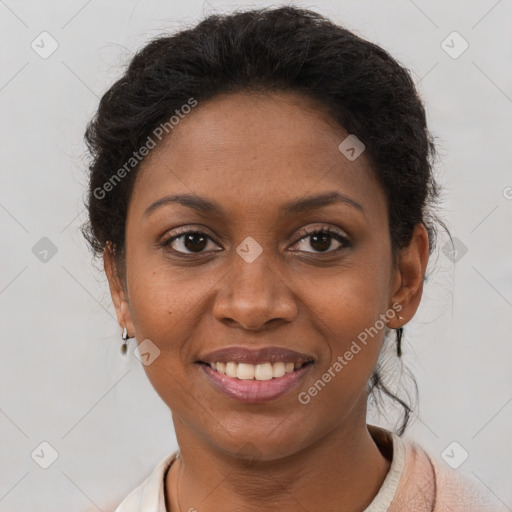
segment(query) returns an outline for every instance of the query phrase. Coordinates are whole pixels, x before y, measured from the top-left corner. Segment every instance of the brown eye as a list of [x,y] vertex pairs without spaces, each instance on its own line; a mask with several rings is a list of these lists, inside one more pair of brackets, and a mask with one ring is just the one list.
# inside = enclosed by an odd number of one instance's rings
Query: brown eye
[[[295,245],[297,246],[302,244],[303,248],[298,249],[305,252],[316,252],[320,253],[335,252],[340,249],[350,246],[348,239],[336,231],[329,228],[323,228],[307,232],[306,236],[303,236]],[[330,250],[334,240],[339,244],[334,250]],[[311,247],[314,251],[308,251],[307,247]]]
[[172,251],[183,254],[199,254],[206,251],[205,250],[208,246],[208,242],[213,240],[205,233],[198,231],[190,231],[183,232],[177,235],[173,236],[163,243],[166,248],[170,248]]

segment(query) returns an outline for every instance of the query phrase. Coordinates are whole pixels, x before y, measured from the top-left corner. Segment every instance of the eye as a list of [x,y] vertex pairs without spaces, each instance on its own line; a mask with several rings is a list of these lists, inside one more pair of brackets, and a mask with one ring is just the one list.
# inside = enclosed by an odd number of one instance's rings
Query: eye
[[182,255],[195,254],[202,254],[208,246],[208,242],[210,241],[214,242],[212,238],[207,234],[196,229],[185,228],[177,231],[173,236],[162,242],[162,246],[172,251]]
[[[294,246],[304,246],[298,251],[318,253],[335,252],[351,246],[348,238],[339,232],[329,227],[323,227],[310,230],[304,230],[299,233],[301,237]],[[181,228],[172,236],[160,244],[165,248],[180,255],[186,255],[201,254],[207,252],[209,242],[216,243],[211,236],[204,232],[197,229],[187,228]],[[332,245],[333,239],[339,244],[334,250],[330,250]],[[308,245],[315,250],[311,251],[306,250]],[[307,239],[310,239],[308,244]]]
[[[304,235],[294,246],[301,245],[304,247],[312,247],[315,251],[304,251],[307,252],[316,252],[320,253],[331,252],[336,252],[351,245],[347,237],[346,237],[339,232],[329,227],[322,227],[307,231],[302,231],[299,235]],[[331,247],[333,239],[340,245],[333,250],[329,250]],[[309,242],[306,241],[309,237]]]

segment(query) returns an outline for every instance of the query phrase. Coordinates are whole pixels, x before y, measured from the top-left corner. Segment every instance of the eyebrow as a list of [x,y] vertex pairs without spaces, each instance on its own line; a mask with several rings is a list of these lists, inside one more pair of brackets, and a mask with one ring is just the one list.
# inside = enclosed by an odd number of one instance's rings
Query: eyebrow
[[[291,201],[283,204],[281,208],[284,216],[293,215],[307,211],[316,210],[329,205],[337,203],[343,203],[351,206],[366,214],[365,210],[361,204],[347,196],[336,191],[334,191]],[[201,213],[211,214],[219,216],[226,216],[226,213],[219,203],[191,194],[176,194],[178,195],[165,196],[151,204],[145,211],[143,215],[148,216],[159,208],[169,204],[180,204],[184,206],[195,210]]]

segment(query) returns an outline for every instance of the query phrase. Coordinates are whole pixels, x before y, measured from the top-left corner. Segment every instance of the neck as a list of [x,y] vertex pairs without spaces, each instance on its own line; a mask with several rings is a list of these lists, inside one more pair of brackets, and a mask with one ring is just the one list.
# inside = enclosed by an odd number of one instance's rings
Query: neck
[[192,435],[178,420],[174,419],[181,454],[166,475],[166,501],[168,511],[172,512],[197,510],[201,512],[243,510],[248,512],[265,510],[270,512],[286,510],[336,510],[342,512],[360,512],[370,504],[381,486],[391,463],[381,454],[369,432],[365,421],[353,425],[343,424],[320,440],[295,454],[274,460],[244,460],[223,453]]

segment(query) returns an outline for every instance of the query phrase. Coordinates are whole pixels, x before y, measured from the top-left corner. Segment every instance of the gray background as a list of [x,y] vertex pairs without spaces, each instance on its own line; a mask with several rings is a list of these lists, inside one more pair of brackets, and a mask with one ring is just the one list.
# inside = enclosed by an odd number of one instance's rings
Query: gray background
[[[1,323],[0,394],[0,510],[7,512],[110,510],[147,475],[159,460],[176,448],[170,412],[152,389],[137,358],[120,356],[120,336],[104,275],[95,267],[78,227],[85,220],[82,201],[86,185],[83,131],[107,87],[118,77],[131,54],[152,36],[192,24],[207,13],[228,11],[233,7],[279,5],[275,3],[176,1],[28,1],[0,0],[0,93],[2,154],[0,200],[1,241],[0,307]],[[476,476],[512,510],[512,371],[512,304],[511,239],[512,197],[511,151],[512,75],[511,1],[356,1],[295,3],[315,9],[382,46],[411,70],[427,106],[429,124],[440,143],[439,179],[445,188],[441,214],[462,245],[456,263],[440,244],[419,312],[406,329],[405,362],[415,375],[420,388],[420,408],[407,437],[418,441],[439,458],[452,441],[458,442],[450,456],[456,459],[466,450],[470,457],[456,470]],[[447,54],[440,43],[455,30],[470,44],[457,59]],[[44,59],[31,48],[32,41],[48,50],[51,39],[40,40],[45,30],[59,43],[56,52]],[[40,443],[47,441],[59,456],[46,470],[38,464],[50,462],[51,450]],[[47,237],[58,251],[43,253],[48,244]],[[452,52],[461,48],[461,40],[454,39]]]

